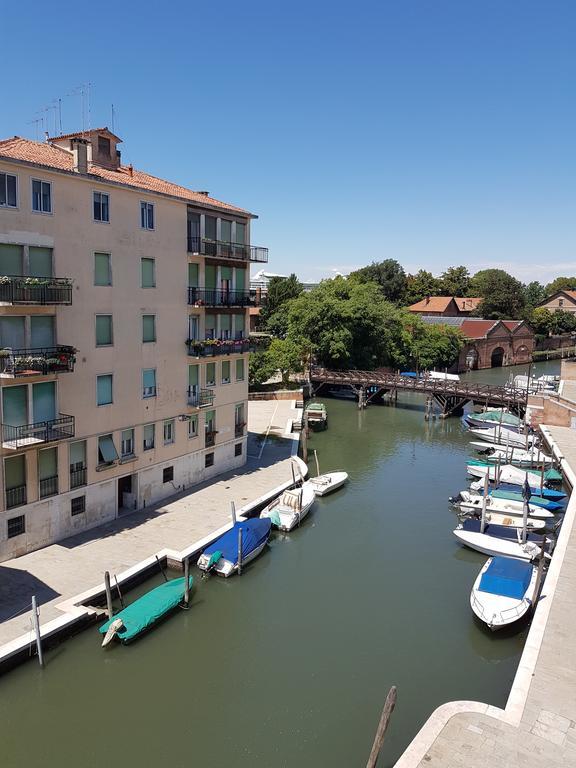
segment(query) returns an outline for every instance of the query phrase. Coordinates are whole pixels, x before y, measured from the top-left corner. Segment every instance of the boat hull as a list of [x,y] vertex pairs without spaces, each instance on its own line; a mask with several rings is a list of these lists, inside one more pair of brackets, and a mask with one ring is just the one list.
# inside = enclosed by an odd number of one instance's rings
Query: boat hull
[[281,496],[272,502],[261,512],[260,517],[270,519],[274,527],[281,531],[288,532],[292,530],[299,525],[308,514],[316,498],[313,488],[307,482],[302,487],[302,500],[300,509],[294,509],[281,505]]
[[532,598],[535,591],[537,579],[537,569],[532,565],[532,575],[528,586],[522,598],[512,598],[481,591],[479,587],[482,577],[490,565],[491,558],[485,564],[475,580],[470,596],[470,603],[472,610],[479,620],[486,624],[492,630],[497,630],[520,621],[532,608]]
[[334,472],[332,473],[327,473],[315,478],[312,478],[304,483],[305,486],[310,486],[316,495],[321,497],[329,494],[343,486],[348,481],[348,474],[345,472]]
[[[235,574],[238,570],[238,565],[224,558],[220,558],[213,570],[217,575],[227,578]],[[242,559],[242,566],[246,565],[260,555],[267,543],[267,541],[265,541],[250,553]],[[198,562],[198,567],[202,570],[206,570],[208,563],[208,558],[206,558],[206,563],[201,565],[202,555]]]
[[499,556],[501,555],[529,561],[538,555],[540,547],[532,542],[522,545],[510,540],[500,539],[495,538],[486,534],[455,529],[454,535],[463,545],[489,556]]

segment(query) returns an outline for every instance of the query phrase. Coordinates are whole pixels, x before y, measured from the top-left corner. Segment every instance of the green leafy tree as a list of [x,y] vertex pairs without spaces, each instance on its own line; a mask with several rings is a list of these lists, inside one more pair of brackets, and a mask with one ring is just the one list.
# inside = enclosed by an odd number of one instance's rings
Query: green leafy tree
[[431,272],[421,269],[414,275],[408,275],[407,280],[407,286],[404,300],[406,304],[410,305],[419,301],[428,296],[446,295],[442,293],[443,287],[441,280],[433,276]]
[[267,351],[259,351],[250,355],[249,362],[249,384],[252,386],[262,384],[273,376],[276,371],[267,356]]
[[451,367],[455,363],[464,344],[464,337],[458,328],[437,324],[426,324],[418,318],[418,322],[411,326],[411,334],[410,355],[412,364],[419,370],[430,370],[436,368],[442,369]]
[[272,277],[269,283],[265,301],[261,309],[260,315],[263,321],[267,326],[268,321],[275,313],[279,312],[286,303],[291,299],[295,298],[301,294],[303,290],[302,284],[293,272],[289,277],[285,278],[281,277]]
[[546,297],[546,291],[543,285],[537,281],[533,281],[524,286],[524,296],[526,308],[529,311],[539,305]]
[[268,349],[265,354],[267,363],[275,371],[279,371],[281,376],[283,387],[287,387],[292,373],[303,371],[303,365],[304,353],[303,344],[289,338],[287,339],[273,339]]
[[564,290],[576,290],[576,277],[558,277],[546,286],[546,295],[549,296],[559,291]]
[[405,296],[407,284],[407,280],[403,267],[395,260],[391,259],[387,259],[381,262],[375,262],[351,273],[350,278],[363,282],[367,282],[376,283],[380,288],[382,295],[391,302],[399,304],[403,302]]
[[478,308],[478,314],[487,319],[521,319],[525,306],[525,299],[522,283],[502,269],[486,269],[478,272],[471,278],[469,288],[469,295],[484,298]]
[[470,279],[470,275],[468,269],[462,265],[455,267],[450,267],[440,276],[441,286],[441,295],[461,297],[472,295],[469,293]]

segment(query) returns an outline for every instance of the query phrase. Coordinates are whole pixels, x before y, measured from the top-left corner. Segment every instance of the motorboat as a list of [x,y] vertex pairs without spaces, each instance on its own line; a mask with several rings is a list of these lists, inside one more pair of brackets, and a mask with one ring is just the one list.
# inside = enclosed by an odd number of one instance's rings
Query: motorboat
[[[466,546],[489,556],[496,556],[500,555],[525,560],[533,560],[541,550],[541,546],[543,537],[532,533],[527,533],[525,542],[523,539],[523,531],[509,527],[486,524],[482,533],[481,526],[481,520],[464,520],[453,532],[456,538]],[[545,545],[548,551],[551,547],[551,540],[546,539]]]
[[327,429],[328,424],[328,420],[326,407],[323,403],[311,402],[306,405],[304,415],[305,423],[314,431],[321,431]]
[[478,453],[483,455],[487,461],[494,462],[499,461],[504,464],[510,464],[517,466],[528,465],[533,466],[551,465],[554,459],[534,446],[527,449],[479,441],[471,441],[470,444]]
[[326,473],[310,479],[305,482],[303,486],[311,486],[316,496],[324,496],[336,490],[344,485],[348,479],[348,473],[341,471]]
[[[542,488],[531,485],[531,503],[555,511],[563,509],[564,505],[560,503],[566,496],[565,492],[543,486]],[[518,484],[500,482],[496,488],[494,481],[490,481],[491,487],[489,493],[500,498],[508,498],[516,500],[522,500],[522,496],[518,491]],[[478,492],[482,493],[484,482],[482,479],[473,481],[470,485],[470,490],[474,492]]]
[[309,481],[301,486],[290,490],[286,490],[266,507],[261,513],[261,519],[267,519],[278,529],[284,531],[289,531],[296,527],[305,518],[313,504],[316,496],[315,490]]
[[[486,498],[486,510],[492,512],[516,516],[522,516],[524,512],[524,502],[520,494],[520,500],[503,498],[488,494]],[[481,511],[483,505],[484,495],[472,493],[464,490],[459,492],[456,497],[450,497],[450,502],[463,511]],[[529,501],[528,510],[530,516],[545,519],[549,519],[554,518],[554,513],[544,508],[532,505],[532,500]]]
[[471,590],[470,603],[474,614],[492,630],[498,629],[515,623],[528,613],[532,608],[536,590],[538,569],[530,563],[507,557],[496,556],[488,559],[478,575]]
[[480,413],[470,412],[465,414],[464,419],[469,426],[483,428],[502,426],[509,430],[517,432],[521,431],[524,427],[524,421],[514,414],[510,413],[504,409],[492,409]]
[[529,434],[525,435],[505,428],[499,425],[485,428],[472,428],[469,430],[471,434],[485,442],[502,446],[509,448],[518,448],[527,449],[537,442],[537,436],[533,434]]
[[255,518],[235,522],[230,530],[229,530],[206,548],[200,557],[197,564],[199,568],[205,572],[214,572],[224,577],[229,577],[238,571],[239,559],[241,553],[241,567],[253,560],[261,553],[269,539],[271,530],[271,521],[267,519]]
[[[524,524],[523,518],[515,515],[507,515],[503,513],[488,511],[485,514],[486,523],[518,529],[522,529]],[[533,517],[527,517],[526,522],[527,530],[534,531],[542,531],[546,525],[546,521],[537,519]],[[472,510],[464,510],[460,515],[460,519],[470,519],[477,520],[481,519],[480,512]]]
[[508,464],[500,466],[496,466],[491,462],[476,460],[470,460],[467,465],[467,471],[469,475],[483,479],[487,474],[490,481],[495,481],[509,483],[514,485],[523,486],[527,475],[530,486],[550,483],[561,482],[563,476],[553,468],[544,471],[526,468],[519,468]]

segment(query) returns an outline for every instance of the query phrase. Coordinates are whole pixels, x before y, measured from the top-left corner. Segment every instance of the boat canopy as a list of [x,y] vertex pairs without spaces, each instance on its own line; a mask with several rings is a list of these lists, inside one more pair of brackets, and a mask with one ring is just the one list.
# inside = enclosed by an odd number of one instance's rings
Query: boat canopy
[[242,528],[242,558],[246,557],[270,537],[271,521],[267,518],[257,519],[236,522],[231,529],[206,549],[204,550],[203,554],[209,557],[217,551],[221,551],[221,556],[233,564],[237,564],[238,554],[238,531]]
[[488,567],[481,578],[479,586],[480,591],[501,596],[520,599],[524,597],[531,580],[533,567],[529,562],[503,557],[493,557]]
[[515,415],[507,412],[497,411],[488,411],[480,414],[474,413],[470,414],[472,418],[480,421],[494,423],[497,425],[501,423],[513,426],[519,426],[523,423],[521,419]]

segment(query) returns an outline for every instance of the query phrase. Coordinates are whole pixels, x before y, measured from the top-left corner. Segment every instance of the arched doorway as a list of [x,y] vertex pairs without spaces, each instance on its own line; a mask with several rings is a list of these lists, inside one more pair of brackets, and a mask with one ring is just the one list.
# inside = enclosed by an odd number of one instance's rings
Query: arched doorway
[[478,370],[478,365],[479,355],[478,351],[474,346],[467,351],[465,360],[466,368],[469,370]]
[[514,357],[514,363],[519,363],[528,362],[530,359],[530,353],[528,349],[525,345],[521,345],[516,351]]
[[504,349],[501,347],[497,347],[492,351],[491,358],[491,368],[498,367],[502,367],[504,359]]

